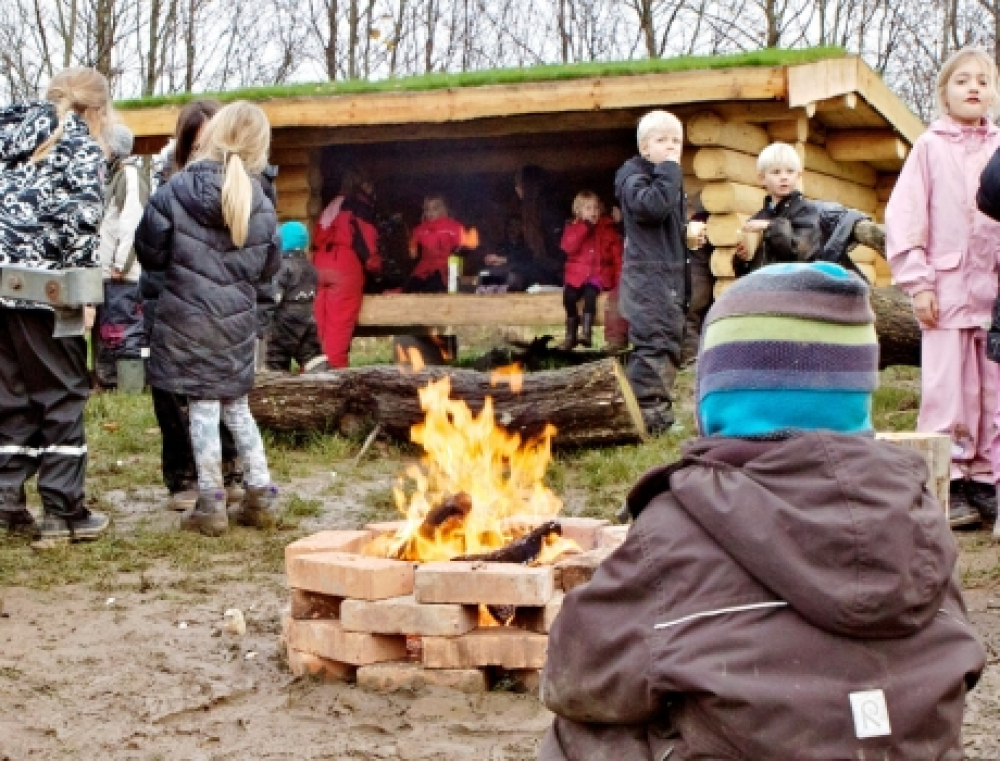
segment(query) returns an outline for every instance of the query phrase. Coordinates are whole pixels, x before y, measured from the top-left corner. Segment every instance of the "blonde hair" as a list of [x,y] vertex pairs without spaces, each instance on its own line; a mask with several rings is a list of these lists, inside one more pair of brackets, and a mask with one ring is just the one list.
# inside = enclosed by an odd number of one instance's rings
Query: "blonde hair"
[[237,247],[242,247],[246,242],[253,199],[253,185],[250,174],[259,175],[266,166],[270,140],[270,125],[264,112],[257,106],[245,101],[237,101],[219,110],[208,123],[200,140],[201,146],[195,158],[217,161],[225,166],[225,180],[222,190],[222,206],[225,222]]
[[757,161],[757,167],[759,175],[764,175],[768,172],[775,169],[791,169],[801,173],[803,169],[801,158],[795,148],[788,143],[776,142],[766,147],[760,154]]
[[56,107],[58,125],[49,137],[35,149],[31,161],[35,163],[45,158],[62,137],[70,112],[77,112],[86,123],[91,136],[107,155],[108,150],[106,134],[112,119],[109,87],[106,78],[95,69],[86,67],[75,67],[62,70],[51,79],[45,97]]
[[971,58],[979,62],[985,74],[986,80],[987,94],[991,101],[987,112],[992,112],[1000,96],[998,92],[998,72],[996,63],[991,55],[981,49],[973,47],[965,47],[952,54],[945,62],[939,71],[935,86],[935,96],[937,108],[940,115],[948,114],[946,95],[947,85],[964,60]]
[[683,126],[679,119],[671,113],[661,110],[654,110],[644,115],[639,121],[637,127],[637,141],[640,152],[651,136],[660,133],[683,135]]
[[597,194],[592,191],[586,190],[582,190],[576,194],[572,204],[572,213],[575,217],[579,217],[583,204],[588,201],[594,201],[598,203],[598,208],[600,212],[601,203]]

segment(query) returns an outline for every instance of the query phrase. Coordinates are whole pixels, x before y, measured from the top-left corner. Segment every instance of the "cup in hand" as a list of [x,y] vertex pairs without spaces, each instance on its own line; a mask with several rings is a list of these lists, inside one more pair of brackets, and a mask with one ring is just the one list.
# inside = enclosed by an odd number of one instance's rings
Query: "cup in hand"
[[753,259],[761,244],[762,240],[762,233],[758,231],[753,231],[739,230],[737,237],[738,242],[745,252],[745,256],[747,260]]
[[688,223],[686,233],[686,245],[689,250],[696,250],[702,247],[704,235],[707,225],[702,221],[693,220]]

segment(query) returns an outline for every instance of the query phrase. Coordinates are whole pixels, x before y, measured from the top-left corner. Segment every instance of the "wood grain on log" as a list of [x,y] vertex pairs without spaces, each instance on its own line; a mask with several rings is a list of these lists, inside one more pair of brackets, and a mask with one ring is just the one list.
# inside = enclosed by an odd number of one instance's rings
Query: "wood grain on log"
[[876,317],[876,327],[880,348],[880,368],[892,365],[908,365],[919,366],[921,357],[921,331],[912,311],[909,297],[897,287],[872,288],[872,304]]
[[299,432],[337,430],[340,419],[348,411],[366,410],[389,435],[408,441],[411,426],[425,419],[416,391],[430,382],[448,376],[452,384],[452,398],[465,400],[474,413],[481,411],[485,397],[492,397],[497,421],[507,429],[528,438],[540,435],[548,423],[558,429],[553,444],[558,447],[594,446],[616,443],[635,443],[646,436],[639,407],[619,365],[613,358],[566,369],[525,374],[522,391],[515,393],[505,384],[491,386],[490,375],[471,370],[434,367],[414,374],[389,365],[367,366],[332,372],[303,375],[267,374],[259,376],[250,397],[250,406],[259,424],[272,430]]

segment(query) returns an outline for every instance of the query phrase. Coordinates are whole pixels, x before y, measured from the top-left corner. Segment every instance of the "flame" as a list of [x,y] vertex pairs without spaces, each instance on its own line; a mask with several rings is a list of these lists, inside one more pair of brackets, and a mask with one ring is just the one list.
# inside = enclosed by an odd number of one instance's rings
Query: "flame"
[[490,386],[494,387],[504,383],[508,384],[512,393],[517,394],[521,392],[523,387],[523,371],[520,363],[515,363],[510,365],[497,368],[492,371],[489,378]]
[[[507,431],[495,423],[492,398],[486,397],[481,413],[474,415],[463,401],[450,399],[451,381],[447,376],[419,390],[419,398],[426,419],[411,428],[411,440],[421,445],[426,453],[419,464],[410,465],[393,490],[396,504],[405,517],[405,524],[388,543],[387,555],[410,560],[448,560],[461,555],[483,554],[501,549],[543,521],[553,518],[562,509],[562,502],[543,482],[551,457],[551,443],[557,429],[548,424],[540,436],[523,442],[519,434]],[[579,549],[573,541],[551,534],[544,542],[542,555],[552,558]],[[513,369],[505,373],[512,386],[520,384]]]

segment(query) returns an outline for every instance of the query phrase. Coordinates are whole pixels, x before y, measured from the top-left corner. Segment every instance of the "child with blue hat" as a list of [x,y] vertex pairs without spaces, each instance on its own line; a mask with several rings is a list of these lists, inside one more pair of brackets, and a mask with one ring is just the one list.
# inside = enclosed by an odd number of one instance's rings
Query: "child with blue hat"
[[288,221],[281,226],[282,254],[282,265],[274,283],[278,303],[268,332],[266,356],[266,366],[269,371],[290,372],[293,359],[304,372],[320,372],[330,369],[319,341],[313,307],[317,286],[316,271],[308,255],[309,239],[307,228],[300,221]]

